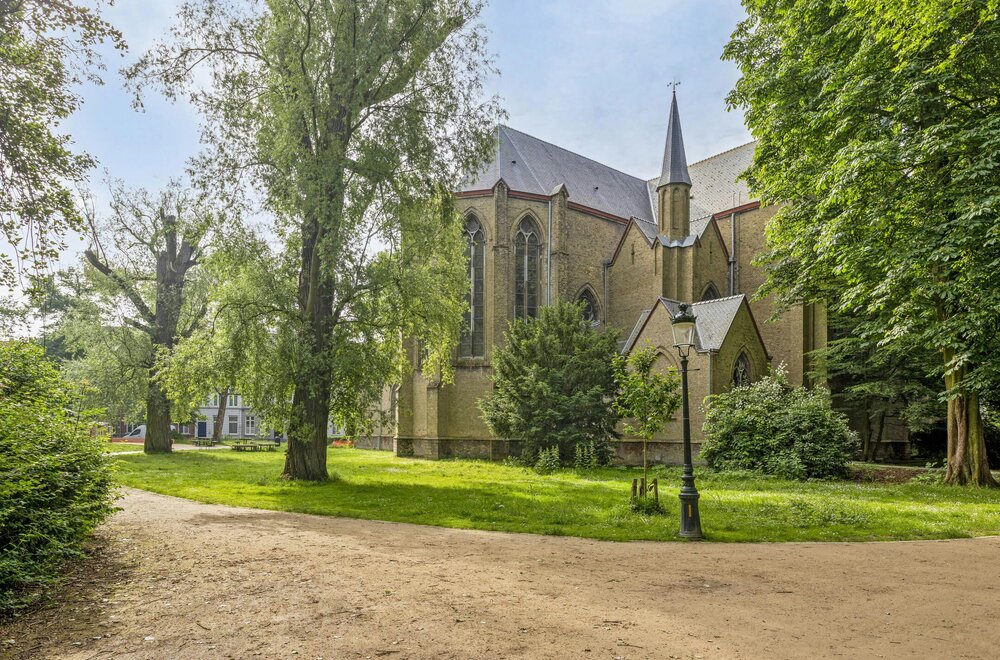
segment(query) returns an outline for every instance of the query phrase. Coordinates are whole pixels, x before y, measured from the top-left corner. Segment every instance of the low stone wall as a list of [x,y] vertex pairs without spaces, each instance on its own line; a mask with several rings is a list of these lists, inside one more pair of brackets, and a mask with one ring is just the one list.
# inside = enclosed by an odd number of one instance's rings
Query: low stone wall
[[355,448],[368,450],[385,451],[394,451],[394,438],[391,436],[363,436],[355,438],[354,443]]
[[[490,439],[439,438],[396,438],[395,451],[398,456],[431,459],[463,458],[501,461],[509,456],[519,456],[521,451],[520,443]],[[683,460],[683,446],[681,442],[665,441],[650,441],[647,446],[647,457],[650,464],[680,465]],[[614,443],[615,463],[628,466],[642,465],[642,441],[622,440]],[[693,450],[696,462],[700,444],[694,443]],[[373,448],[356,443],[356,447],[364,449]]]

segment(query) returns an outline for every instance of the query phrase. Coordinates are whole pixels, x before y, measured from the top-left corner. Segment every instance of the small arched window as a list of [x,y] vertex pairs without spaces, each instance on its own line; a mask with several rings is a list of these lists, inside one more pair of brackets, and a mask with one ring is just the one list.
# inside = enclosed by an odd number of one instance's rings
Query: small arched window
[[750,385],[752,381],[750,363],[748,358],[745,352],[741,352],[738,357],[735,363],[732,374],[732,383],[733,387],[742,387]]
[[514,241],[515,299],[515,318],[533,318],[537,316],[539,285],[540,242],[539,235],[534,223],[528,218],[524,217],[519,224],[517,234]]
[[720,294],[714,284],[714,283],[710,283],[705,289],[701,298],[702,301],[706,301],[713,300],[720,298]]
[[468,272],[470,281],[466,296],[468,307],[465,316],[460,346],[460,355],[464,357],[484,356],[485,325],[484,318],[484,280],[485,236],[481,224],[477,218],[471,216],[466,220],[465,227],[467,246]]
[[578,298],[578,302],[583,304],[582,313],[583,319],[595,327],[600,322],[599,318],[596,299],[589,289],[584,289]]

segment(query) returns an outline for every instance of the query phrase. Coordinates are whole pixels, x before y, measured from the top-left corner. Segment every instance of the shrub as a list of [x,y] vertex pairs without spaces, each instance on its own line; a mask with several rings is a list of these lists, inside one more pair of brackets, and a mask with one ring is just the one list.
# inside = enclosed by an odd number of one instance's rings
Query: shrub
[[601,462],[597,444],[592,440],[578,443],[575,448],[575,452],[573,465],[577,468],[595,468],[600,466]]
[[541,450],[556,447],[561,461],[572,462],[577,443],[593,442],[600,463],[607,463],[611,456],[610,440],[614,436],[617,417],[609,402],[616,390],[612,363],[617,353],[617,337],[613,331],[598,332],[583,318],[581,305],[562,302],[539,309],[539,318],[516,320],[509,325],[504,344],[496,347],[493,354],[494,393],[480,401],[484,421],[496,437],[520,442],[526,463],[532,465]]
[[701,456],[711,467],[721,470],[748,470],[794,479],[831,477],[845,475],[846,465],[859,445],[857,437],[848,427],[846,416],[832,410],[829,391],[822,387],[809,389],[791,386],[784,371],[780,370],[754,383],[710,398],[704,428],[706,439],[701,448]]
[[559,453],[559,449],[556,445],[543,449],[538,452],[538,457],[534,465],[534,470],[539,474],[549,474],[560,468],[561,464]]
[[91,436],[92,416],[72,409],[79,398],[73,388],[62,381],[55,367],[44,359],[41,348],[22,341],[0,342],[0,612],[8,612],[24,606],[40,595],[55,578],[60,567],[66,561],[81,555],[83,543],[91,531],[112,512],[114,498],[110,458],[102,452],[102,437]]

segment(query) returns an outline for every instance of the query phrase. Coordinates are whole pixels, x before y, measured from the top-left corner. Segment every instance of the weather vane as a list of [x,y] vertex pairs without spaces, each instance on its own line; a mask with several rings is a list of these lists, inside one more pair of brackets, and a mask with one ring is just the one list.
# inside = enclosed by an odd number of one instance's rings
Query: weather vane
[[668,86],[672,88],[672,92],[676,95],[676,89],[681,83],[680,81],[675,78],[672,82],[668,83]]

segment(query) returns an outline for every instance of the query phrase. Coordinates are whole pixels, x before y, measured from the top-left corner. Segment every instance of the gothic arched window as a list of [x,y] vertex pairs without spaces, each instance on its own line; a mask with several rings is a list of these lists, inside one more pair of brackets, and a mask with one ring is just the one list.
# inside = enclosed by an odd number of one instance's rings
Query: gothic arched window
[[750,385],[752,381],[751,376],[750,362],[745,352],[741,352],[738,357],[734,366],[732,374],[732,383],[733,387],[741,387]]
[[704,301],[714,300],[720,298],[720,295],[713,282],[708,284],[702,295],[701,300]]
[[592,325],[599,325],[599,319],[596,300],[590,289],[584,289],[578,298],[578,302],[583,304],[582,315],[584,319]]
[[477,218],[471,216],[466,220],[465,227],[467,246],[468,269],[470,284],[466,297],[468,303],[460,346],[460,355],[464,357],[484,356],[484,280],[485,236],[481,225]]
[[534,223],[526,217],[520,222],[514,242],[515,298],[515,307],[514,314],[515,318],[532,318],[537,316],[539,285],[539,262],[540,244],[539,235]]

